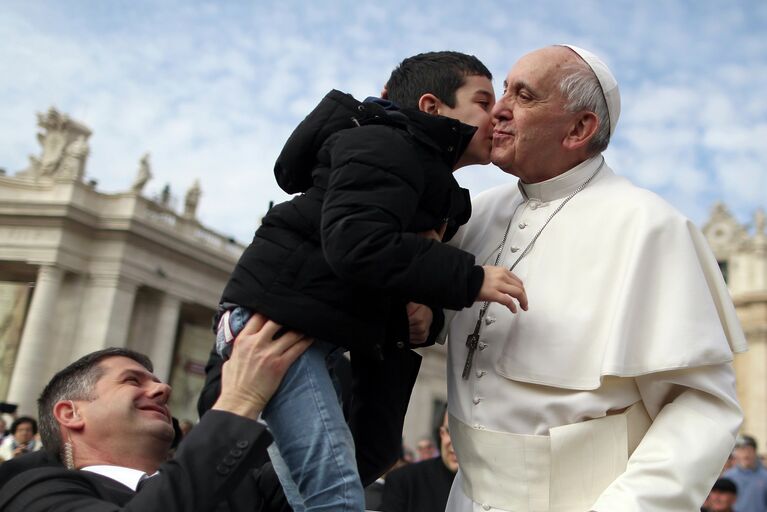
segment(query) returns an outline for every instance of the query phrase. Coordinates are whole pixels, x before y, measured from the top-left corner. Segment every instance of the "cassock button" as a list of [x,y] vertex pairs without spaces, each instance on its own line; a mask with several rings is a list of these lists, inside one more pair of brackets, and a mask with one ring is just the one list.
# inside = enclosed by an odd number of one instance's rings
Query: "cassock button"
[[482,506],[483,510],[487,510],[486,511],[491,509],[491,506],[487,504],[482,504]]
[[482,351],[487,347],[487,344],[483,342],[480,342],[478,345],[479,350]]
[[486,371],[482,370],[477,370],[476,373],[477,378],[482,378],[486,373]]
[[476,396],[473,400],[474,405],[478,405],[481,401],[481,398],[477,397]]
[[495,317],[485,317],[485,323],[486,325],[490,325],[494,323],[496,321]]
[[518,224],[519,229],[523,229],[527,227],[527,224],[523,222]]
[[535,210],[537,209],[539,205],[537,202],[532,202],[532,200],[529,204],[531,210]]
[[518,247],[511,247],[511,252],[514,253],[518,252],[520,248]]
[[250,443],[246,440],[239,440],[241,441],[237,441],[236,446],[237,448],[242,449],[246,448],[249,444]]
[[404,342],[400,341],[396,342],[396,347],[401,349],[405,347],[405,346]]

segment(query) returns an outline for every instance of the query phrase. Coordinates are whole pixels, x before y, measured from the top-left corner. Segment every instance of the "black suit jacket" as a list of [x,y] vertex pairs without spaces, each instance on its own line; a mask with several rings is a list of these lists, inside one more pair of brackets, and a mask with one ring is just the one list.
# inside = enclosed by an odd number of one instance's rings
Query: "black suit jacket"
[[[159,475],[147,481],[140,491],[136,492],[109,478],[93,473],[56,467],[43,467],[27,471],[8,482],[0,491],[0,510],[7,512],[41,512],[50,510],[80,512],[134,511],[147,512],[194,512],[213,511],[232,494],[243,479],[255,477],[251,472],[254,465],[253,459],[271,442],[271,437],[262,425],[242,417],[221,411],[210,411],[200,423],[179,446],[174,459],[161,466]],[[252,511],[258,504],[251,502]]]
[[386,478],[383,495],[381,510],[385,512],[444,512],[451,487],[455,474],[449,471],[440,457],[431,459],[399,468],[389,473]]

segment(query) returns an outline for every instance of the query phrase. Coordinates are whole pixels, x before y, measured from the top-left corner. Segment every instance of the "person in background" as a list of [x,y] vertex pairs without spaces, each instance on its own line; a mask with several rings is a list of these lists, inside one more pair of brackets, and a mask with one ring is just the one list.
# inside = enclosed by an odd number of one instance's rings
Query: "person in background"
[[21,416],[12,423],[10,429],[10,435],[7,436],[0,445],[0,460],[8,460],[27,453],[40,450],[42,444],[34,438],[38,432],[38,427],[37,422],[34,418],[27,416]]
[[737,497],[737,486],[732,480],[723,477],[716,481],[705,502],[701,512],[733,512],[736,510],[733,507]]
[[426,436],[418,441],[416,445],[417,461],[421,461],[430,459],[435,457],[439,455],[439,452],[435,446],[434,441]]
[[737,500],[734,508],[736,512],[767,512],[767,471],[757,456],[757,443],[754,437],[747,435],[742,435],[737,438],[734,452],[735,458],[735,466],[722,475],[734,482],[737,487]]
[[458,462],[452,446],[448,424],[448,416],[446,410],[442,417],[442,422],[439,428],[440,450],[439,457],[435,457],[391,471],[387,476],[384,486],[381,510],[385,512],[444,512],[452,483],[458,468]]

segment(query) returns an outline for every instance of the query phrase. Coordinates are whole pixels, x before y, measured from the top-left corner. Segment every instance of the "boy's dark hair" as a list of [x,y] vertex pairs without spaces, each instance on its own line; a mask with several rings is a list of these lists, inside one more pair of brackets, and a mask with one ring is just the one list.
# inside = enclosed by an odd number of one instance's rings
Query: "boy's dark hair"
[[62,400],[95,400],[95,385],[105,370],[98,364],[103,360],[110,357],[126,357],[134,360],[151,372],[154,370],[150,359],[144,355],[129,349],[111,347],[87,354],[56,373],[45,387],[38,400],[38,417],[40,421],[40,434],[44,448],[52,455],[60,457],[62,447],[60,429],[53,413],[53,408],[56,403]]
[[37,421],[33,418],[28,416],[20,416],[13,421],[9,430],[11,434],[15,435],[17,430],[19,426],[26,423],[31,425],[32,429],[32,434],[36,435],[38,431],[38,425]]
[[402,108],[408,108],[417,109],[419,100],[422,95],[428,93],[432,93],[451,108],[455,107],[456,101],[456,91],[465,84],[466,76],[484,76],[492,81],[492,75],[483,63],[474,56],[452,51],[422,53],[405,59],[393,70],[386,86],[388,98]]

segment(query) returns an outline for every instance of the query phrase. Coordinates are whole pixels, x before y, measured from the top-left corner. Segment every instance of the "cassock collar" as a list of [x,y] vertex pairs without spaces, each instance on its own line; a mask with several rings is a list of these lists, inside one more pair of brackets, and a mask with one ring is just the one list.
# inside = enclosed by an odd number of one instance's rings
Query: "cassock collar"
[[528,184],[518,181],[518,186],[522,195],[526,200],[533,199],[543,202],[547,202],[566,197],[573,192],[598,169],[604,158],[599,154],[581,163],[564,173],[543,182]]

